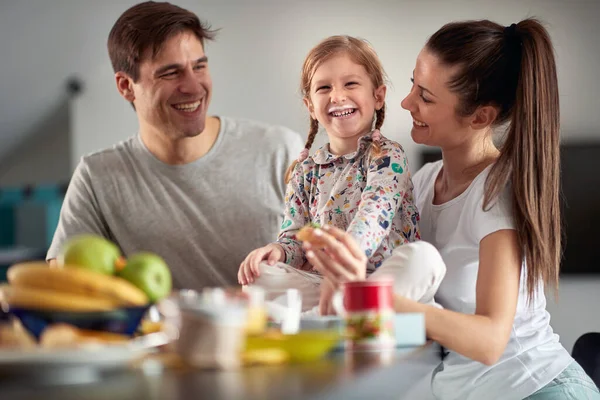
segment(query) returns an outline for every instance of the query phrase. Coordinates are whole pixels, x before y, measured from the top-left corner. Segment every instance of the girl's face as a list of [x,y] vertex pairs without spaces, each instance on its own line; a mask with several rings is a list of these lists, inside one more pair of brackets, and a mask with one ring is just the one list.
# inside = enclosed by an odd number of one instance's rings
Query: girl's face
[[459,146],[471,137],[469,133],[470,121],[469,117],[461,117],[457,115],[456,110],[459,103],[459,97],[449,89],[447,84],[458,70],[457,67],[449,67],[442,64],[437,57],[424,48],[417,59],[412,79],[413,85],[410,92],[400,105],[410,112],[413,119],[413,126],[411,132],[412,139],[417,143],[440,147],[444,149]]
[[312,118],[317,120],[325,129],[328,135],[330,144],[330,151],[335,154],[346,154],[356,150],[358,141],[360,137],[370,132],[374,118],[375,111],[382,107],[385,99],[386,87],[383,85],[378,88],[374,88],[371,79],[362,65],[357,64],[346,54],[339,54],[325,61],[317,68],[311,82],[309,95],[304,100]]

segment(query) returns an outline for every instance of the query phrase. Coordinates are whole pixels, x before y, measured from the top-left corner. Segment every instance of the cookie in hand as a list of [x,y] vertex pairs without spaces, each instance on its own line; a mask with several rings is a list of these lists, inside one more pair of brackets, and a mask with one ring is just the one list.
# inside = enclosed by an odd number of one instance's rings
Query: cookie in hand
[[321,236],[315,235],[315,230],[321,227],[318,223],[311,222],[300,229],[296,236],[299,241],[310,243],[313,247],[322,248],[325,244]]

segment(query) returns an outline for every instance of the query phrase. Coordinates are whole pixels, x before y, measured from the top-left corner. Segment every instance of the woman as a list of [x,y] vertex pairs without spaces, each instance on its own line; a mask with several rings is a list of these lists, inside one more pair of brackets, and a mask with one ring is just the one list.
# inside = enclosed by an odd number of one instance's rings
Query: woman
[[[425,314],[427,335],[450,351],[434,373],[432,388],[437,399],[600,399],[597,388],[561,345],[550,327],[544,294],[544,285],[557,285],[560,258],[559,159],[559,113],[556,68],[552,46],[548,33],[537,20],[527,19],[507,27],[488,21],[472,21],[447,24],[431,37],[417,58],[411,91],[401,104],[413,117],[412,137],[415,142],[440,147],[444,160],[423,167],[414,178],[422,239],[433,244],[441,255],[447,269],[446,275],[437,292],[436,299],[445,309],[418,303],[397,295],[395,301],[396,312],[420,312]],[[327,227],[322,234],[328,244],[322,249],[309,249],[307,256],[312,265],[334,284],[364,278],[364,257],[357,253],[352,239],[346,233]],[[493,127],[507,125],[504,145],[495,147],[492,135]]]

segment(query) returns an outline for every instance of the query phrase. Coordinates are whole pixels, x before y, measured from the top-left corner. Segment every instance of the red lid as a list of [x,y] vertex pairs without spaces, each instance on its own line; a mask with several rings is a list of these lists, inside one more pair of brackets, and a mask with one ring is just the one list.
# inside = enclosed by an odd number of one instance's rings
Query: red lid
[[344,308],[348,311],[372,310],[393,308],[393,280],[389,279],[383,279],[381,280],[349,282],[344,284]]

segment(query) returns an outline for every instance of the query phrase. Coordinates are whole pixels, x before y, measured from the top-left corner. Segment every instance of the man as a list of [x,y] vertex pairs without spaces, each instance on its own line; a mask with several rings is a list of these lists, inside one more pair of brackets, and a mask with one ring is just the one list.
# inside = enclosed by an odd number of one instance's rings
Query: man
[[108,48],[119,94],[133,105],[139,121],[139,134],[108,149],[83,157],[75,171],[65,197],[58,226],[47,256],[48,260],[56,259],[65,241],[77,234],[92,233],[103,236],[119,245],[125,256],[142,251],[151,251],[163,257],[171,268],[175,287],[200,289],[204,286],[236,285],[238,267],[249,251],[271,241],[276,237],[282,219],[285,169],[304,146],[299,135],[285,128],[269,126],[261,123],[206,115],[213,89],[203,42],[214,38],[215,33],[201,23],[195,14],[168,3],[144,2],[125,11],[113,26],[108,39]]

